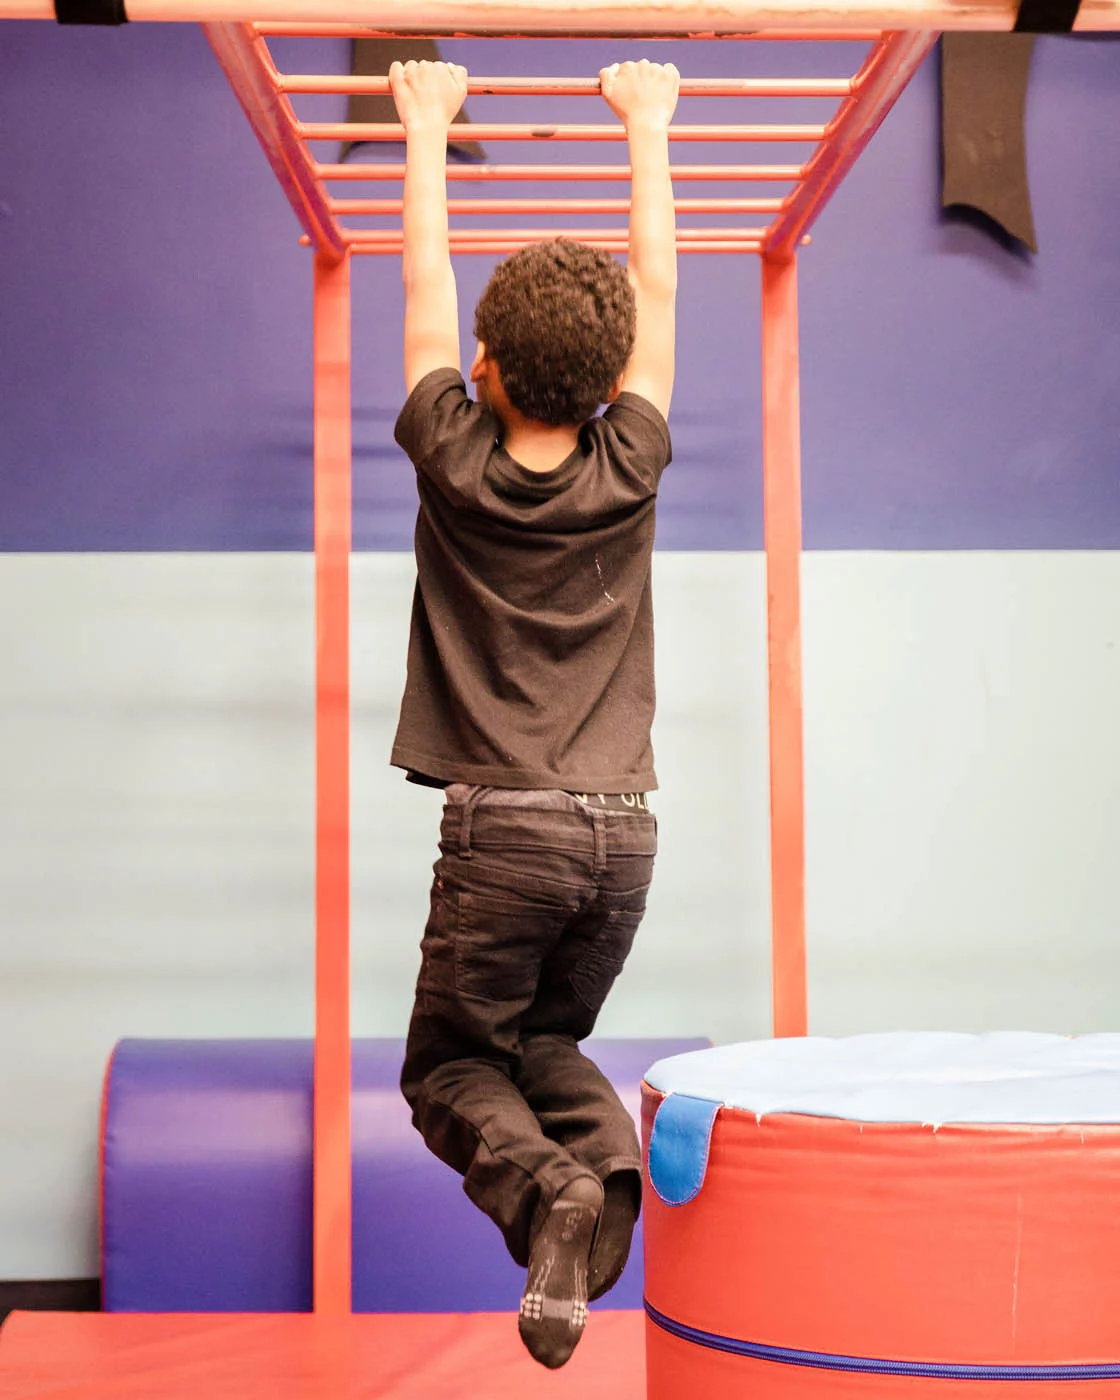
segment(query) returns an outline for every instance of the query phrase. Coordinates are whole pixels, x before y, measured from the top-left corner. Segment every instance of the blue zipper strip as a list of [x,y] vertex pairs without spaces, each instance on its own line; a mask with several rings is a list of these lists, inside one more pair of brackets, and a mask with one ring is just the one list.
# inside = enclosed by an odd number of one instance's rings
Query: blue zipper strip
[[1003,1381],[1037,1381],[1120,1380],[1120,1363],[1095,1363],[1056,1365],[991,1365],[912,1362],[859,1357],[786,1348],[749,1342],[696,1329],[667,1317],[646,1300],[644,1306],[647,1315],[655,1325],[675,1337],[708,1348],[767,1362],[830,1371],[954,1380]]

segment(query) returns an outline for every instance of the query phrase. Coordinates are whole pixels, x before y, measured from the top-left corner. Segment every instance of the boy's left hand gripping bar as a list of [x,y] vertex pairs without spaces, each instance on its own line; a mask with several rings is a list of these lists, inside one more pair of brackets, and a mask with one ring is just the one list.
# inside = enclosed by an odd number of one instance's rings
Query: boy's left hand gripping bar
[[83,25],[116,26],[128,22],[124,0],[54,0],[55,17],[58,23],[68,25]]

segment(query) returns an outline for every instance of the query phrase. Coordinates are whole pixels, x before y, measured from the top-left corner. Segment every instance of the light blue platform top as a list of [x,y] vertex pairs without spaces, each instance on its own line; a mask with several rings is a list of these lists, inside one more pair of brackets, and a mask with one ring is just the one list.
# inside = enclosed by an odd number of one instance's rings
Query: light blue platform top
[[814,1037],[742,1043],[687,1053],[657,1061],[646,1074],[647,1083],[659,1091],[738,1109],[758,1115],[795,1114],[870,1122],[913,1123],[936,1126],[951,1124],[1120,1124],[1120,1034],[1100,1034],[1073,1038],[1033,1033],[1001,1032],[977,1036],[957,1033],[897,1032],[833,1039]]

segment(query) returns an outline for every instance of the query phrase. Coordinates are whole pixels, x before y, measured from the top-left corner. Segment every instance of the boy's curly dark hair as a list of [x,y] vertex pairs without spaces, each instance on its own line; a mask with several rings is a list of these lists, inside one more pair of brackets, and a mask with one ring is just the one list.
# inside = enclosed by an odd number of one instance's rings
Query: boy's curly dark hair
[[589,419],[606,399],[629,359],[634,340],[636,319],[634,295],[624,268],[608,253],[565,238],[532,244],[499,264],[481,297],[475,313],[474,333],[498,367],[502,384],[511,404],[529,419],[552,425],[579,424]]

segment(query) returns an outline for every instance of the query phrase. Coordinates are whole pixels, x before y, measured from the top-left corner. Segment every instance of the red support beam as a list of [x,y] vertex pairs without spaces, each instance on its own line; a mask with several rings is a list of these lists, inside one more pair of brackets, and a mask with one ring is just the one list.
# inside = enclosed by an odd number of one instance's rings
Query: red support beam
[[350,261],[319,253],[314,264],[314,506],[316,657],[316,955],[314,1113],[314,1310],[322,1314],[341,1317],[351,1312],[350,804],[349,579],[351,539],[351,346]]
[[[612,0],[608,3],[561,5],[552,0],[490,0],[482,7],[474,0],[283,0],[284,20],[260,22],[258,0],[128,0],[128,18],[133,21],[190,22],[252,22],[267,34],[371,38],[446,37],[787,40],[867,40],[883,30],[920,30],[1011,31],[1019,11],[1016,0],[993,0],[965,4],[957,0],[836,0],[826,7],[818,0],[667,0],[653,6],[646,0]],[[1074,24],[1076,32],[1120,30],[1120,0],[1085,0]],[[0,0],[0,19],[55,20],[54,0]]]
[[[570,10],[564,10],[562,25],[535,32],[516,26],[501,28],[456,24],[442,28],[420,25],[414,12],[412,25],[396,24],[387,27],[360,17],[358,21],[316,20],[254,21],[258,33],[278,37],[393,38],[469,37],[508,38],[547,37],[551,39],[604,38],[658,40],[721,38],[741,42],[873,42],[879,39],[884,25],[825,29],[809,26],[797,29],[771,28],[759,25],[755,15],[750,27],[736,26],[721,29],[702,23],[679,29],[657,27],[643,31],[640,26],[591,28],[579,26]],[[14,8],[43,6],[45,19],[53,0],[0,0],[0,15],[6,3]],[[1010,28],[1014,15],[1009,7],[1007,24],[996,23],[982,27]],[[178,0],[150,0],[152,4],[174,3]],[[331,0],[336,11],[340,0]],[[952,27],[941,23],[940,28]]]
[[782,214],[773,223],[766,248],[779,257],[790,256],[867,145],[938,38],[937,32],[925,31],[887,34],[872,50],[855,80],[855,94],[843,103],[804,172],[804,178]]
[[301,225],[317,249],[337,261],[345,255],[345,244],[324,190],[316,174],[312,158],[295,133],[296,120],[289,98],[275,89],[276,72],[265,42],[251,24],[209,23],[201,26]]
[[796,259],[762,256],[763,471],[768,623],[773,1015],[775,1036],[805,1036],[808,1027],[806,949],[800,587],[801,527],[799,345]]

